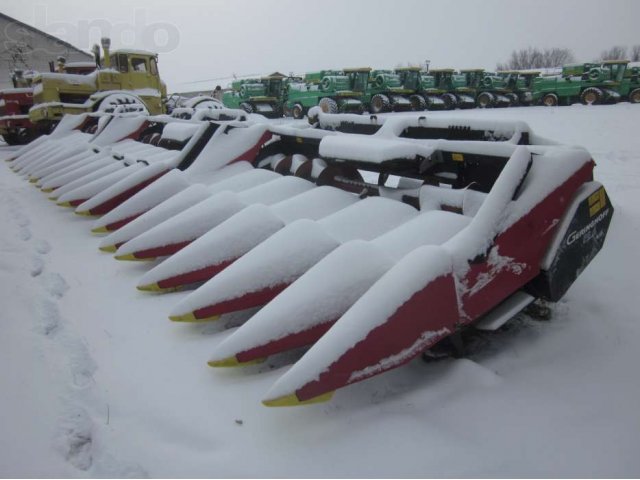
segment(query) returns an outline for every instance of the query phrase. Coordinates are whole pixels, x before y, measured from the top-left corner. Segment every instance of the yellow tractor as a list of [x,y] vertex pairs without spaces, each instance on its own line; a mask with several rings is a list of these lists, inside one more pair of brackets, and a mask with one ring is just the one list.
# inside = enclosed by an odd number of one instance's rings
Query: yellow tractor
[[65,114],[76,114],[97,111],[112,111],[123,105],[127,108],[154,114],[165,113],[166,86],[159,76],[157,61],[157,54],[145,51],[125,49],[109,52],[110,40],[104,37],[101,42],[104,53],[102,60],[97,44],[93,49],[97,67],[96,71],[88,75],[81,75],[55,72],[38,74],[33,80],[33,93],[34,105],[29,112],[30,120],[40,132],[47,133],[58,123]]

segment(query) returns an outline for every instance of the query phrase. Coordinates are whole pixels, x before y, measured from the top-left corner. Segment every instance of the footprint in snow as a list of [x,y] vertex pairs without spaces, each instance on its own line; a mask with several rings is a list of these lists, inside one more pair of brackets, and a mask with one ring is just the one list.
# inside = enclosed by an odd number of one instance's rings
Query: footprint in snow
[[38,306],[38,322],[35,328],[42,334],[49,337],[55,334],[59,330],[61,322],[61,317],[57,306],[54,301],[47,299],[43,299]]
[[31,262],[30,273],[31,277],[36,277],[42,274],[43,270],[44,270],[45,264],[42,258],[34,255],[31,260]]
[[31,239],[31,232],[29,228],[27,227],[21,227],[18,233],[18,238],[19,236],[20,240],[27,241]]
[[37,252],[44,255],[45,254],[49,253],[51,250],[51,246],[49,242],[45,240],[37,240],[35,244],[35,248]]
[[60,274],[56,273],[50,273],[43,276],[45,288],[50,295],[57,298],[62,298],[69,289],[69,286],[65,280]]
[[66,342],[64,347],[67,352],[69,359],[69,368],[71,372],[73,385],[78,388],[85,388],[94,381],[93,376],[97,368],[97,366],[86,345],[81,339],[73,339]]
[[61,418],[54,444],[57,451],[72,465],[79,470],[86,471],[90,468],[93,462],[93,421],[85,410],[80,407],[71,407]]

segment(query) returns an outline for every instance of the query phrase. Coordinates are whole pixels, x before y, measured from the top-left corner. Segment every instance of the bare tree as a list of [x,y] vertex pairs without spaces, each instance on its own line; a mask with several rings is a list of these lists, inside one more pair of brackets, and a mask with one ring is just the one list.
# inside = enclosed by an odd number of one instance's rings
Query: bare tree
[[600,56],[600,60],[612,60],[625,59],[627,56],[627,47],[623,46],[614,46],[609,49],[602,52]]
[[498,63],[495,69],[499,70],[541,68],[551,68],[561,66],[576,60],[571,50],[564,48],[550,48],[542,50],[532,47],[525,48],[527,49],[516,50],[512,52],[508,61],[504,63]]
[[630,60],[634,62],[640,61],[640,44],[638,44],[631,47],[631,49]]

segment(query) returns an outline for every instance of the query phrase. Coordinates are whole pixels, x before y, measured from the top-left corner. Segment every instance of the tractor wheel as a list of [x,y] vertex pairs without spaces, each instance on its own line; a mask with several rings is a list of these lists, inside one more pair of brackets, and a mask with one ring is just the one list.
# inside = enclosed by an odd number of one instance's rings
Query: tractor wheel
[[250,114],[254,112],[254,108],[253,107],[250,103],[246,102],[243,102],[238,106],[247,113]]
[[334,114],[338,113],[338,106],[336,101],[328,97],[324,97],[319,101],[318,105],[323,113],[329,113]]
[[111,113],[121,106],[133,106],[142,107],[142,112],[148,113],[146,106],[139,97],[126,93],[114,93],[108,95],[101,99],[94,109],[99,112],[106,112]]
[[483,92],[478,95],[476,103],[479,108],[490,108],[494,106],[495,104],[495,99],[494,95],[488,92]]
[[445,110],[451,110],[456,108],[457,106],[457,99],[455,95],[451,93],[445,93],[441,97],[445,105]]
[[552,93],[547,93],[549,94],[544,95],[542,99],[542,105],[550,107],[557,106],[559,102],[558,103],[558,98],[556,94]]
[[602,102],[601,101],[603,96],[603,92],[599,88],[593,87],[586,88],[581,94],[580,97],[581,102],[585,105],[594,105]]
[[422,95],[415,94],[411,95],[410,95],[409,99],[412,105],[412,109],[415,111],[424,111],[427,107],[427,103],[425,99]]
[[302,119],[304,116],[304,110],[303,106],[299,103],[296,103],[291,109],[291,115],[292,115],[294,119]]
[[383,94],[376,94],[371,98],[370,107],[370,113],[376,114],[385,112],[390,111],[390,102],[389,97]]
[[508,106],[519,106],[519,98],[517,94],[513,93],[508,93],[504,95],[510,100],[510,105]]
[[637,89],[632,90],[629,95],[629,101],[632,103],[640,103],[640,88],[635,88]]

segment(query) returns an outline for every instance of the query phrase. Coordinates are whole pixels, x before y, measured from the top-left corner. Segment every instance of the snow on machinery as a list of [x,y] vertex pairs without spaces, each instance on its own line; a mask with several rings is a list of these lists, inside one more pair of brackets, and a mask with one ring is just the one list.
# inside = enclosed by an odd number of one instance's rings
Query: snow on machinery
[[457,108],[464,109],[475,108],[476,104],[475,95],[475,90],[467,85],[467,80],[465,75],[456,73],[454,69],[446,68],[440,69],[430,69],[427,75],[422,76],[426,79],[433,78],[432,85],[426,90],[433,95],[436,95],[443,101],[445,110],[451,110]]
[[[383,185],[360,183],[358,190],[381,195],[369,214],[346,215],[349,209],[362,208],[367,199],[322,220],[292,222],[228,266],[174,308],[173,320],[198,320],[261,304],[267,305],[217,348],[209,364],[219,367],[254,363],[267,356],[307,345],[314,345],[276,384],[266,397],[265,405],[296,405],[328,399],[334,390],[400,366],[465,327],[495,328],[536,297],[557,302],[602,246],[613,211],[602,185],[592,179],[593,161],[585,150],[543,144],[528,131],[513,142],[383,140],[373,137],[324,136],[319,143],[319,154],[328,165],[346,169],[377,171],[381,180],[393,173],[424,183],[419,189],[394,191]],[[344,236],[356,218],[367,218],[371,225],[391,224],[403,215],[407,215],[400,225],[358,240]],[[412,213],[388,212],[390,195],[421,206]],[[356,186],[353,176],[347,183]]]
[[[312,113],[320,128],[282,125],[270,126],[267,133],[273,138],[253,151],[253,169],[246,161],[232,164],[241,168],[203,184],[199,175],[160,178],[119,205],[121,215],[138,212],[134,220],[109,230],[109,244],[122,230],[120,253],[133,256],[153,237],[161,248],[180,239],[174,236],[189,229],[199,235],[144,275],[138,286],[143,290],[168,291],[177,286],[206,281],[171,310],[171,319],[182,322],[213,320],[227,313],[263,306],[251,319],[217,346],[208,364],[217,368],[257,363],[266,357],[301,347],[312,347],[278,381],[264,399],[266,406],[300,405],[329,399],[335,390],[395,368],[468,328],[496,329],[534,299],[558,301],[602,247],[614,211],[601,184],[593,180],[593,159],[581,148],[558,145],[536,136],[524,123],[417,116],[388,117]],[[155,256],[169,256],[170,251],[156,250]],[[199,227],[205,219],[209,229]]]
[[140,105],[153,116],[165,112],[166,87],[160,78],[157,63],[157,55],[150,52],[135,50],[118,50],[114,52],[109,52],[110,40],[103,37],[102,44],[104,55],[101,61],[98,47],[94,47],[97,63],[101,65],[99,69],[88,75],[82,75],[58,73],[41,73],[33,79],[34,96],[34,105],[29,112],[30,120],[38,130],[45,133],[51,131],[65,114],[75,114],[96,111],[113,111],[118,105]]
[[506,82],[504,78],[492,72],[487,72],[483,69],[464,69],[459,72],[465,76],[467,86],[474,89],[477,107],[482,108],[507,107],[511,105],[511,100],[507,95],[509,91],[506,86]]
[[[270,184],[287,178],[269,178],[256,187],[225,194],[219,190],[195,203],[182,228],[199,225],[200,218],[218,216],[213,228],[146,274],[139,284],[142,290],[169,291],[176,286],[158,281],[158,274],[172,274],[181,284],[206,281],[170,312],[174,321],[207,321],[226,313],[264,305],[258,313],[217,347],[209,363],[215,367],[247,365],[275,354],[312,344],[311,348],[276,384],[264,400],[268,406],[299,405],[328,399],[335,390],[399,366],[466,328],[495,329],[536,298],[557,302],[602,247],[613,210],[602,185],[592,179],[593,160],[583,149],[550,144],[517,123],[418,118],[385,120],[374,135],[340,134],[359,118],[318,115],[329,131],[272,126],[275,141],[265,146],[255,161],[262,167],[293,176],[282,199],[264,203]],[[186,276],[205,266],[208,257],[214,261],[206,276]],[[164,235],[181,231],[170,217]],[[378,181],[366,181],[361,171],[377,173]],[[402,177],[395,188],[388,182],[390,174]],[[163,224],[155,223],[130,243]],[[373,125],[373,118],[359,117],[362,124]],[[163,209],[162,203],[138,219]],[[335,189],[353,193],[346,197]],[[312,188],[311,181],[324,187]]]
[[287,76],[276,72],[272,74],[258,79],[245,79],[232,82],[232,89],[223,93],[222,101],[227,108],[236,109],[241,109],[248,113],[256,113],[261,114],[268,118],[275,118],[282,117],[283,113],[283,97]]
[[533,79],[539,77],[541,72],[536,70],[505,70],[503,71],[498,71],[497,75],[503,78],[508,92],[504,95],[509,98],[512,106],[530,106],[533,102]]
[[[552,76],[542,76],[533,80],[533,99],[535,103],[541,103],[546,106],[569,105],[577,101],[587,105],[606,103],[615,103],[630,95],[631,80],[625,78],[628,60],[610,60],[599,63],[567,64],[563,66],[561,74]],[[630,97],[637,98],[640,102],[640,89]]]
[[371,70],[368,66],[363,68],[347,68],[340,70],[325,70],[307,73],[302,80],[293,80],[288,82],[285,92],[285,112],[290,112],[293,117],[297,119],[303,118],[310,109],[318,105],[323,112],[333,114],[341,112],[362,113],[366,107],[365,97],[367,93]]
[[[33,79],[38,72],[30,71],[15,70],[12,74],[13,88],[0,91],[0,134],[9,145],[23,145],[34,139],[39,133],[35,128],[29,117],[29,110],[33,105]],[[58,72],[63,73],[85,75],[95,71],[95,64],[91,62],[66,62],[62,56],[58,58]],[[53,62],[50,62],[51,71],[54,71]]]
[[392,111],[420,111],[445,109],[445,103],[433,91],[435,81],[433,77],[423,74],[420,67],[399,67],[392,71],[384,70],[372,71],[366,96],[369,113],[380,113]]
[[[137,192],[156,180],[162,179],[163,190],[159,192],[158,198],[175,193],[177,189],[185,187],[180,183],[180,172],[187,171],[203,180],[223,169],[228,163],[241,162],[245,156],[253,159],[258,148],[269,136],[264,125],[255,124],[247,125],[244,112],[223,109],[199,109],[189,121],[165,116],[127,115],[123,116],[100,113],[64,116],[64,120],[49,136],[38,139],[39,145],[31,149],[29,144],[12,159],[11,167],[44,190],[58,205],[75,208],[77,214],[94,216],[108,213]],[[63,136],[59,129],[82,117],[89,119],[96,117],[109,122],[101,122],[100,128],[81,138],[72,131]],[[128,218],[118,221],[119,227],[132,219]]]

